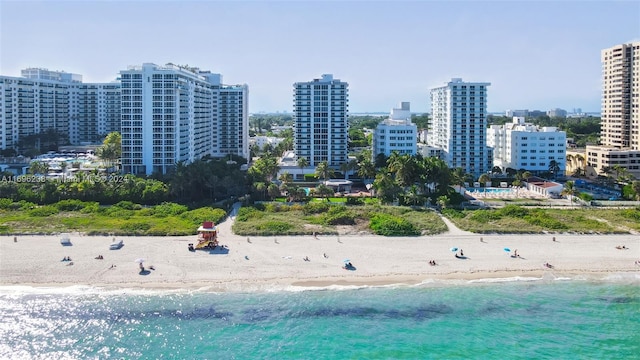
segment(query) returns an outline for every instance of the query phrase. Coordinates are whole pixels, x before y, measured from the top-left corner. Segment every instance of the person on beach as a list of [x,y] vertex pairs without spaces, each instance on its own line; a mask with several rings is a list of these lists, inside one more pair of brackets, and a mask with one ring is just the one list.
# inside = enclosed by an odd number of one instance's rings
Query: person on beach
[[323,254],[324,258],[328,258],[327,254],[325,253]]

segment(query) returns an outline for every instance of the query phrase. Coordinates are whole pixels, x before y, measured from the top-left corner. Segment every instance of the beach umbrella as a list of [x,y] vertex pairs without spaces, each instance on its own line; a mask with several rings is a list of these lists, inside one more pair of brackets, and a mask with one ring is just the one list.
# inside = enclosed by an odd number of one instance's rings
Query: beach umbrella
[[343,261],[346,265],[346,263],[350,263],[350,259],[344,259]]
[[455,252],[459,251],[458,250],[458,248],[456,247],[452,247],[450,250],[450,251]]
[[141,264],[146,260],[142,258],[139,258],[133,261],[136,263],[137,263]]
[[510,248],[505,247],[503,250],[506,252],[511,252]]

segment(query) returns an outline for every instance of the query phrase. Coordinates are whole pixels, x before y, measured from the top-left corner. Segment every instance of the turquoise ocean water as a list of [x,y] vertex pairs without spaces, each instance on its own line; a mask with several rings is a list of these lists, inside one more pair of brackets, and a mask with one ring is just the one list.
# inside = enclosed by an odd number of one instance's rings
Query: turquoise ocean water
[[636,281],[593,282],[587,281],[519,281],[457,285],[439,285],[248,293],[219,293],[176,291],[105,291],[90,288],[38,289],[7,287],[0,289],[0,359],[157,359],[513,359],[640,359],[640,287]]

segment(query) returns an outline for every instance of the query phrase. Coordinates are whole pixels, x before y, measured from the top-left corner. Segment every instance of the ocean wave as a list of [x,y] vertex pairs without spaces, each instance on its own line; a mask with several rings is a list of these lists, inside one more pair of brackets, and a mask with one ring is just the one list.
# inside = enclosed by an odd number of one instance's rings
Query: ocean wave
[[522,282],[539,281],[544,279],[541,277],[530,277],[514,276],[516,277],[498,278],[487,278],[477,279],[466,281],[469,283],[494,283],[515,282]]

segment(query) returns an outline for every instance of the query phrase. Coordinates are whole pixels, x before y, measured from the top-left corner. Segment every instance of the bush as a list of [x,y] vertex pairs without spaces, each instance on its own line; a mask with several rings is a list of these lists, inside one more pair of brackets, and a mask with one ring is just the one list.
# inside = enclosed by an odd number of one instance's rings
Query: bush
[[522,218],[529,214],[528,210],[516,205],[508,205],[498,210],[497,211],[499,215],[500,216],[505,217],[518,218]]
[[257,229],[265,233],[263,235],[279,234],[284,233],[293,228],[293,225],[289,223],[280,221],[269,221],[264,223],[257,226]]
[[375,234],[386,236],[413,236],[421,234],[410,222],[401,218],[388,214],[378,213],[371,218],[370,227]]
[[633,220],[638,221],[640,222],[640,208],[635,208],[637,209],[628,209],[622,210],[621,215],[626,218],[629,219]]
[[454,219],[461,219],[466,217],[466,214],[462,211],[454,209],[448,208],[442,210],[442,214],[449,218]]
[[323,213],[328,211],[330,205],[324,202],[311,202],[304,205],[303,211],[305,215],[316,214]]
[[249,218],[258,218],[263,216],[263,213],[256,208],[254,207],[241,207],[238,212],[238,213],[236,217],[236,221],[244,222],[248,221]]
[[206,221],[211,221],[217,224],[225,218],[226,214],[225,210],[209,207],[205,207],[185,212],[181,214],[181,217],[190,221],[195,225],[200,225]]
[[20,202],[14,203],[11,206],[12,209],[16,210],[20,209],[21,210],[30,210],[35,208],[38,206],[34,203],[23,200],[18,201]]
[[112,206],[128,210],[138,210],[142,208],[142,206],[138,204],[136,204],[130,201],[121,201],[116,204]]
[[128,219],[135,214],[133,210],[129,210],[114,206],[110,207],[104,208],[100,208],[98,212],[113,218]]
[[188,211],[188,207],[183,205],[178,204],[169,202],[164,202],[161,204],[153,207],[154,211],[154,216],[159,217],[163,217],[179,215],[187,211]]
[[87,202],[84,208],[79,211],[82,213],[86,213],[84,214],[92,213],[96,213],[100,212],[100,206],[98,202]]
[[324,216],[324,223],[330,225],[351,225],[355,224],[355,215],[344,206],[332,206],[329,210]]
[[0,209],[10,209],[13,203],[13,200],[8,198],[0,198]]
[[346,204],[349,205],[364,205],[365,202],[364,199],[356,197],[347,197]]
[[499,220],[501,217],[499,212],[498,211],[490,210],[477,210],[472,213],[469,217],[470,220],[481,223],[487,223],[491,221]]
[[539,209],[537,209],[533,211],[532,210],[531,214],[524,217],[525,221],[533,225],[536,225],[547,229],[560,230],[568,229],[568,226],[562,222],[550,217],[547,213]]
[[80,200],[73,199],[70,199],[66,200],[62,200],[54,204],[60,211],[76,211],[84,209],[87,206],[94,204],[93,202],[84,202]]
[[145,222],[127,222],[122,226],[122,230],[126,232],[137,233],[141,233],[146,231],[150,229],[151,225]]
[[58,208],[54,206],[50,205],[46,205],[29,210],[28,213],[30,216],[37,217],[45,217],[56,214],[59,212]]

